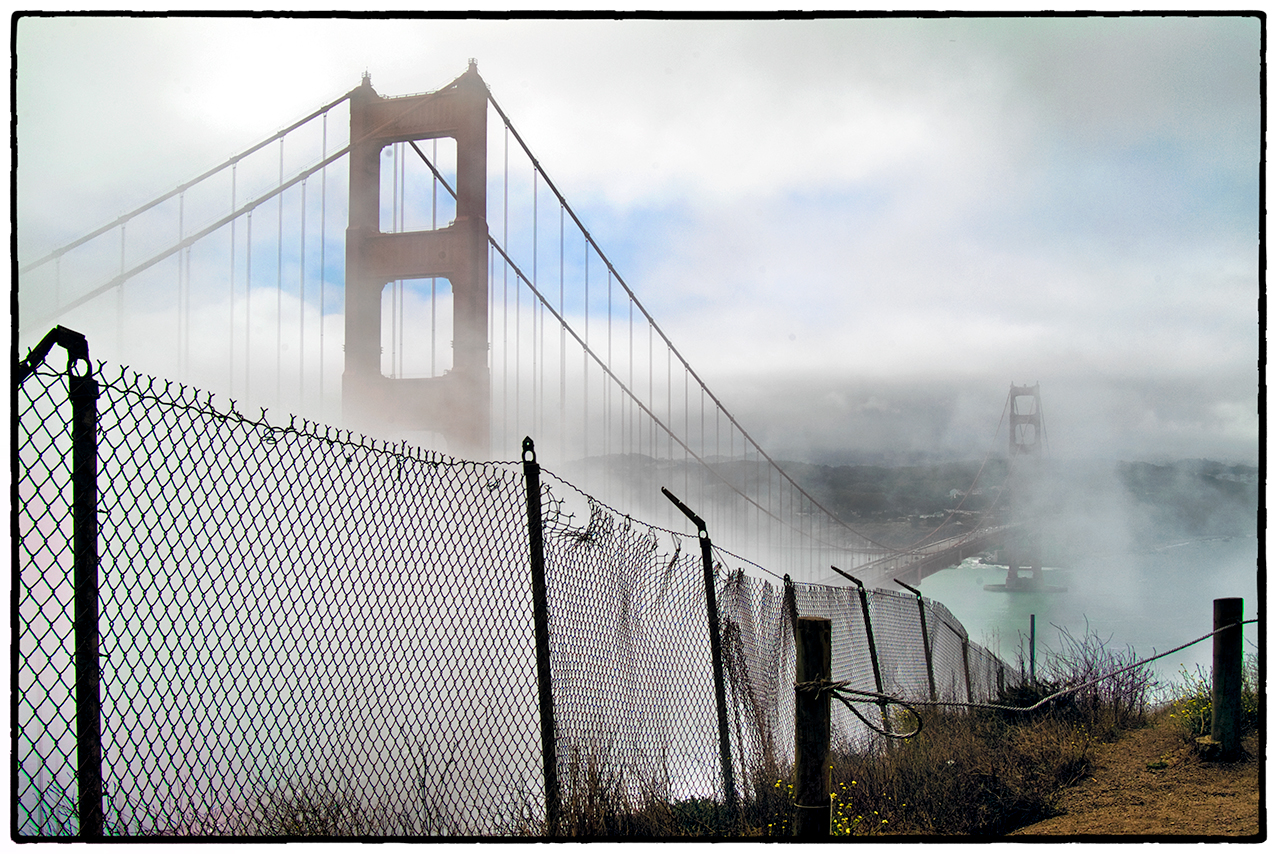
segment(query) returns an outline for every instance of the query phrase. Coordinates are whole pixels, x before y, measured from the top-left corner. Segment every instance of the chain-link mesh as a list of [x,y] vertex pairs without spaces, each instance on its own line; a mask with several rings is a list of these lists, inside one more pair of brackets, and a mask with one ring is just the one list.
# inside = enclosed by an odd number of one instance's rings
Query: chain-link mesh
[[28,835],[61,835],[78,833],[75,700],[71,456],[72,411],[67,375],[46,369],[28,377],[17,395],[15,413],[21,432],[17,443],[16,498],[16,585],[14,590],[16,666],[13,676],[16,703],[15,742],[17,833]]
[[[117,369],[98,402],[102,763],[106,833],[134,835],[448,835],[546,832],[524,473],[518,463],[469,463],[296,420],[286,426],[244,416],[190,389]],[[596,794],[602,778],[625,803],[726,801],[704,578],[698,540],[623,516],[546,472],[541,492],[558,778],[565,813]],[[15,836],[67,835],[78,831],[70,515],[70,420],[66,378],[45,366],[19,386],[17,668]],[[793,763],[793,618],[820,615],[833,620],[833,677],[872,691],[876,684],[859,594],[855,589],[768,580],[720,549],[714,575],[735,798],[744,802]],[[925,699],[929,686],[916,598],[890,591],[866,593],[886,693]],[[977,701],[996,691],[1000,661],[973,644],[962,654],[963,629],[944,606],[925,602],[937,687],[943,696],[965,699],[967,673]],[[854,750],[870,737],[864,723],[835,703],[834,742]]]

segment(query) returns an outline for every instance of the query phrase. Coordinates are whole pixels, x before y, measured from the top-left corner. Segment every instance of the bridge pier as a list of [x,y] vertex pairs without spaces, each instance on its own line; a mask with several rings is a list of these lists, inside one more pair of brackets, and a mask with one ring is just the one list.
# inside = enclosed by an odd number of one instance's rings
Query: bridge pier
[[[1015,532],[1006,547],[1008,566],[1006,585],[1007,590],[1040,590],[1044,584],[1041,551],[1031,532],[1022,528]],[[1020,574],[1028,571],[1028,576]]]

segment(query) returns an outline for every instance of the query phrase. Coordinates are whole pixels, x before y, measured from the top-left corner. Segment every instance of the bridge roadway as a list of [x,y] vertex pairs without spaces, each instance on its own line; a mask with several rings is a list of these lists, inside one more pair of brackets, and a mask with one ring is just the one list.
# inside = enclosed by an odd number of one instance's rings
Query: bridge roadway
[[899,580],[915,586],[929,575],[959,563],[964,559],[985,550],[991,545],[1000,543],[1013,525],[995,525],[978,529],[974,531],[946,538],[906,551],[890,554],[858,566],[855,571],[868,587],[892,587],[893,580]]

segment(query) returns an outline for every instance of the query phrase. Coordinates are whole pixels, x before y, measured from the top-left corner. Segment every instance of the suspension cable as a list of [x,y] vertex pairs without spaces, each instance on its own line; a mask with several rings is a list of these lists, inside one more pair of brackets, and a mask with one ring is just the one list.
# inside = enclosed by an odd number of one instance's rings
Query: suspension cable
[[[582,348],[586,365],[591,358],[606,375],[668,435],[672,443],[676,442],[686,454],[700,463],[731,490],[754,506],[762,513],[783,526],[793,529],[792,524],[776,516],[721,475],[701,457],[652,411],[638,397],[568,323],[562,315],[554,309],[547,298],[537,289],[495,238],[489,235],[488,241],[493,250],[501,256],[518,279],[522,280],[533,294]],[[818,542],[831,549],[845,551],[846,549],[813,537]]]
[[292,178],[286,183],[270,191],[188,237],[184,240],[125,271],[100,286],[61,306],[54,312],[32,321],[33,325],[41,325],[51,321],[120,285],[126,281],[246,214],[339,159],[349,151],[348,145],[318,164],[305,170]]
[[[941,530],[944,526],[950,522],[974,489],[994,451],[1010,402],[1009,395],[1006,401],[992,440],[981,464],[971,484],[964,493],[962,497],[941,523],[932,530],[911,544],[903,548],[901,553],[906,553],[916,548]],[[970,537],[974,535],[979,529],[977,528],[964,536]],[[991,504],[990,509],[995,505]]]
[[233,167],[241,160],[293,131],[348,99],[354,90],[352,90],[263,141],[238,154],[221,164],[136,209],[58,249],[20,269],[19,273],[26,273],[107,232],[126,223],[141,214],[229,167]]
[[[855,530],[833,514],[793,481],[760,447],[697,376],[633,293],[595,243],[561,194],[541,168],[521,138],[489,95],[490,100],[506,122],[509,132],[523,147],[547,185],[559,200],[561,214],[565,211],[575,222],[589,244],[604,262],[611,276],[615,276],[617,281],[648,321],[650,330],[654,330],[667,345],[667,351],[677,358],[719,409],[754,447],[757,453],[765,459],[809,501],[842,527],[868,543],[888,551],[892,550]],[[568,324],[564,316],[552,306],[493,237],[489,235],[489,243],[503,258],[519,279],[523,280],[544,307],[549,309],[562,328],[571,334],[584,350],[627,395],[646,414],[675,442],[732,490],[770,518],[785,525],[789,524],[764,508],[716,471],[700,456],[691,451],[690,447],[675,435],[674,431],[656,416],[653,410],[642,402],[637,396],[588,345],[584,339]],[[416,144],[411,143],[415,151],[448,192],[456,199],[456,192]],[[834,549],[840,548],[819,538],[811,537],[826,547]],[[588,336],[588,290],[586,304],[587,332]],[[667,376],[667,394],[672,390]],[[587,250],[586,263],[587,277],[589,254]]]
[[758,452],[790,485],[837,524],[858,537],[871,544],[890,551],[889,547],[875,541],[852,527],[819,502],[804,489],[767,454],[752,436],[737,421],[689,364],[634,293],[590,234],[588,230],[540,164],[489,90],[488,99],[511,133],[540,173],[547,186],[558,199],[562,207],[577,225],[588,244],[593,248],[627,294],[684,368]]

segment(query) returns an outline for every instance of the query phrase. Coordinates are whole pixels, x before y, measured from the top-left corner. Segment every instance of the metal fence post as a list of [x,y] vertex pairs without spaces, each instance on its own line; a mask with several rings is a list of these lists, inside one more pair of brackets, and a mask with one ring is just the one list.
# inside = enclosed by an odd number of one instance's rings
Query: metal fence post
[[[97,407],[100,386],[93,377],[87,341],[83,334],[58,325],[43,337],[27,356],[16,364],[12,379],[20,385],[39,367],[56,344],[67,351],[68,396],[72,406],[71,501],[72,528],[73,590],[72,616],[74,640],[74,654],[79,838],[96,841],[104,836],[101,723],[99,592],[97,488]],[[76,373],[76,365],[83,362],[83,373]]]
[[1030,618],[1029,647],[1029,677],[1030,685],[1036,685],[1035,661],[1036,655],[1035,644],[1036,646],[1036,615],[1031,613]]
[[920,591],[898,580],[894,580],[897,584],[911,591],[916,597],[920,618],[922,638],[929,689],[929,696],[931,701],[935,702],[938,698],[935,682],[931,646],[928,635],[924,601]]
[[522,444],[522,457],[526,488],[533,602],[534,636],[536,653],[547,836],[560,836],[561,801],[557,774],[556,733],[550,663],[547,594],[545,581],[543,531],[541,508],[540,469],[536,459],[534,444],[530,437],[525,437]]
[[969,638],[963,635],[961,643],[964,677],[967,701],[969,703],[973,703],[969,659]]
[[949,629],[958,639],[960,643],[966,699],[968,703],[973,703],[969,661],[969,638],[964,632],[960,632],[955,628],[946,620],[942,620],[943,625]]
[[789,574],[783,575],[783,607],[786,619],[788,619],[791,630],[791,634],[796,638],[797,632],[797,620],[798,618],[796,600],[796,594],[793,582]]
[[72,481],[74,580],[74,614],[77,735],[80,837],[91,840],[102,838],[104,821],[103,806],[99,632],[97,477],[97,416],[98,382],[87,372],[82,376],[70,375],[70,397],[72,404]]
[[1211,740],[1222,758],[1233,758],[1240,750],[1243,643],[1242,621],[1243,617],[1243,598],[1220,598],[1213,601],[1213,629],[1217,632],[1213,638]]
[[[834,571],[852,581],[858,588],[859,596],[876,689],[879,694],[883,694],[883,685],[880,666],[871,621],[866,589],[860,580],[834,566],[830,566]],[[885,730],[890,731],[890,722],[887,704],[885,700],[878,700]]]
[[795,773],[794,800],[797,810],[793,824],[795,837],[806,840],[828,838],[831,815],[831,804],[827,771],[830,742],[830,692],[819,688],[818,684],[831,679],[831,621],[825,618],[801,617],[797,620],[795,690]]
[[704,521],[664,487],[660,490],[695,525],[701,547],[708,628],[719,734],[720,763],[729,821],[734,827],[737,820],[737,803],[730,749],[730,741],[723,671],[719,622],[713,566],[712,544]]

